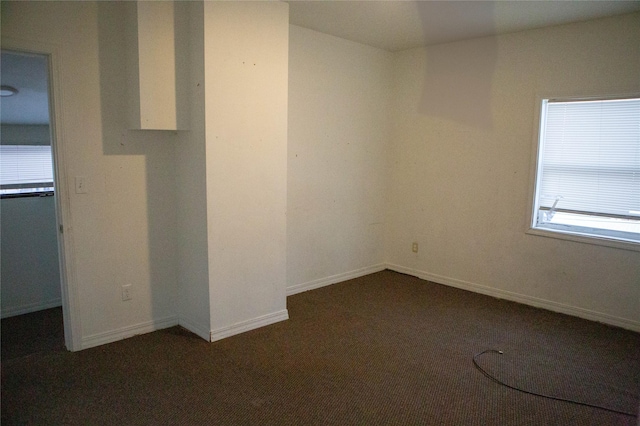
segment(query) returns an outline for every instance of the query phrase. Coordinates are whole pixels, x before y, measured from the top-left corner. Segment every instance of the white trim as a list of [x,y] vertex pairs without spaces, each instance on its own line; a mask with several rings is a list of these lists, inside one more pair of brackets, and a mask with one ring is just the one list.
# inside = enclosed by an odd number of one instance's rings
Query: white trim
[[287,308],[282,310],[240,322],[235,324],[210,331],[209,337],[209,341],[212,342],[219,340],[238,334],[289,319]]
[[173,326],[178,325],[178,319],[174,315],[163,319],[149,321],[129,326],[127,326],[114,330],[83,337],[82,342],[82,349],[86,349],[97,346],[121,340],[132,337],[136,335],[144,334]]
[[393,264],[387,264],[387,268],[394,271],[414,276],[426,280],[445,285],[520,303],[589,320],[619,327],[636,332],[640,332],[640,322],[618,317],[604,313],[573,306],[535,297],[512,292],[452,278],[426,272]]
[[195,334],[208,342],[210,338],[210,333],[209,326],[202,327],[191,320],[191,319],[181,316],[178,320],[178,325],[184,328],[190,332]]
[[388,267],[384,264],[379,264],[343,273],[334,275],[287,287],[286,292],[288,296],[322,287],[344,281],[360,277],[382,271]]
[[532,227],[526,231],[526,234],[552,238],[571,241],[581,243],[591,244],[619,249],[635,251],[640,251],[640,244],[636,242],[627,241],[612,239],[605,236],[591,235],[587,235],[576,233],[539,227]]
[[60,307],[62,304],[61,298],[50,299],[50,300],[31,303],[19,306],[9,307],[3,308],[0,317],[4,319],[10,317],[25,314],[56,307]]
[[132,337],[136,335],[144,334],[171,327],[178,325],[197,335],[207,341],[212,342],[278,322],[289,319],[288,311],[285,309],[280,311],[237,323],[233,325],[221,328],[213,331],[209,331],[184,317],[169,316],[163,319],[149,321],[85,337],[82,340],[82,345],[81,349],[86,349],[97,346],[114,342]]

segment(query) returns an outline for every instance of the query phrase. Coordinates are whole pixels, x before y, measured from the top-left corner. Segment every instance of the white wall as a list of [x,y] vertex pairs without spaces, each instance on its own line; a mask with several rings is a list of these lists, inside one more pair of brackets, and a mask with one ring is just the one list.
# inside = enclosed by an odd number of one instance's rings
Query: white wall
[[207,224],[209,255],[209,279],[212,340],[272,322],[288,318],[286,307],[286,234],[288,22],[288,4],[281,2],[204,2],[204,43],[207,193]]
[[392,53],[296,26],[291,26],[289,56],[289,123],[287,221],[287,281],[289,294],[325,285],[382,268],[384,260],[384,211],[388,164],[387,159],[391,127],[390,110],[392,67]]
[[174,147],[177,160],[177,206],[178,278],[177,286],[180,321],[181,325],[208,340],[211,329],[209,298],[209,279],[206,188],[206,168],[205,109],[204,27],[203,2],[183,2],[176,4],[176,15],[179,19],[176,29],[180,47],[177,51],[179,63],[188,63],[188,87],[190,114],[189,132],[179,132],[179,141]]
[[[617,249],[525,234],[528,224],[537,95],[601,95],[640,91],[640,13],[619,17],[405,51],[395,55],[395,84],[393,106],[392,184],[388,206],[387,260],[396,269],[436,281],[563,311],[640,330],[640,252]],[[412,241],[420,242],[420,253],[411,253]]]
[[[187,108],[191,109],[190,128],[187,132],[135,131],[127,129],[128,81],[127,17],[133,4],[122,2],[42,3],[38,2],[2,3],[2,45],[10,39],[12,47],[40,45],[43,50],[57,50],[60,54],[54,59],[60,75],[58,120],[63,136],[60,142],[70,196],[61,201],[70,215],[65,227],[79,310],[79,349],[180,323],[206,338],[218,338],[286,318],[286,219],[288,11],[287,3],[177,3],[176,8],[176,41],[187,48],[176,51],[179,94],[189,92]],[[73,190],[75,176],[85,177],[87,194],[76,194]],[[121,286],[131,283],[133,300],[121,301]]]
[[0,236],[0,243],[1,262],[0,266],[1,312],[3,318],[61,305],[60,273],[58,264],[57,231],[54,197],[28,197],[4,199],[0,200]]
[[[91,346],[155,328],[175,319],[173,306],[176,279],[174,146],[176,141],[175,134],[156,132],[145,133],[126,130],[126,69],[122,7],[120,3],[66,2],[2,2],[2,42],[37,44],[56,47],[61,54],[56,59],[60,72],[61,109],[56,117],[63,124],[64,138],[60,141],[66,166],[67,188],[74,188],[74,176],[86,177],[88,194],[76,194],[71,190],[68,199],[64,200],[70,212],[71,221],[65,224],[67,238],[73,242],[73,268],[80,311],[81,347]],[[121,301],[121,285],[130,283],[133,287],[133,301]]]

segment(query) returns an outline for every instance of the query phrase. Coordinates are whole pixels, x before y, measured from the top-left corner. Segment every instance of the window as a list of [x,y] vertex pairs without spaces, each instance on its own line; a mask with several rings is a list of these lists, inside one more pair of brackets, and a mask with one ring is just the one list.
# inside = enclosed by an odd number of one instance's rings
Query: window
[[625,99],[569,100],[544,99],[541,104],[535,194],[532,222],[533,230],[606,240],[614,240],[632,243],[640,243],[640,98]]
[[0,145],[0,196],[19,196],[51,193],[53,189],[53,175],[51,146],[45,145]]

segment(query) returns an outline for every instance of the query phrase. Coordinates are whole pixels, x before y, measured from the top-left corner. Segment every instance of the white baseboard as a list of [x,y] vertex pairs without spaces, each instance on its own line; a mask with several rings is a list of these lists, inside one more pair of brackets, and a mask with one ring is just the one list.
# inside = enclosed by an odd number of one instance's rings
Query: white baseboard
[[608,314],[568,305],[548,300],[495,288],[426,272],[393,264],[386,264],[387,269],[406,274],[437,283],[470,291],[520,303],[597,322],[615,326],[640,333],[640,322],[618,317]]
[[178,325],[193,333],[207,341],[210,341],[210,330],[208,326],[202,326],[197,324],[193,321],[185,317],[181,316],[178,321]]
[[379,264],[371,266],[323,278],[318,279],[304,283],[287,287],[286,292],[288,296],[322,287],[351,279],[357,278],[387,269],[387,265],[383,264]]
[[19,306],[9,307],[3,308],[1,313],[0,318],[6,318],[10,317],[29,313],[61,306],[62,304],[61,298],[57,298],[50,300],[32,303]]
[[173,316],[162,319],[149,321],[102,333],[95,334],[82,338],[81,349],[85,349],[125,339],[136,335],[143,334],[178,325],[178,318]]
[[265,326],[278,322],[289,319],[287,308],[282,310],[237,323],[230,326],[224,327],[211,331],[209,337],[209,341],[212,342],[219,340],[238,334]]
[[265,315],[212,331],[197,325],[187,318],[173,316],[158,320],[146,322],[110,331],[89,336],[83,338],[81,349],[86,349],[97,346],[114,342],[138,335],[147,333],[178,325],[197,335],[205,340],[212,342],[228,337],[288,319],[288,311],[285,309],[280,311]]

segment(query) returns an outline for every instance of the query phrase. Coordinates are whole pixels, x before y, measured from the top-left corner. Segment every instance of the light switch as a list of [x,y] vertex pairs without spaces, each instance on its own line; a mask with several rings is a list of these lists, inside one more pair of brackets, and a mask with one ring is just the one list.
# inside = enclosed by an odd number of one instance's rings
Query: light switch
[[85,177],[76,176],[78,177],[75,177],[75,193],[78,194],[83,194],[87,193],[86,181]]

